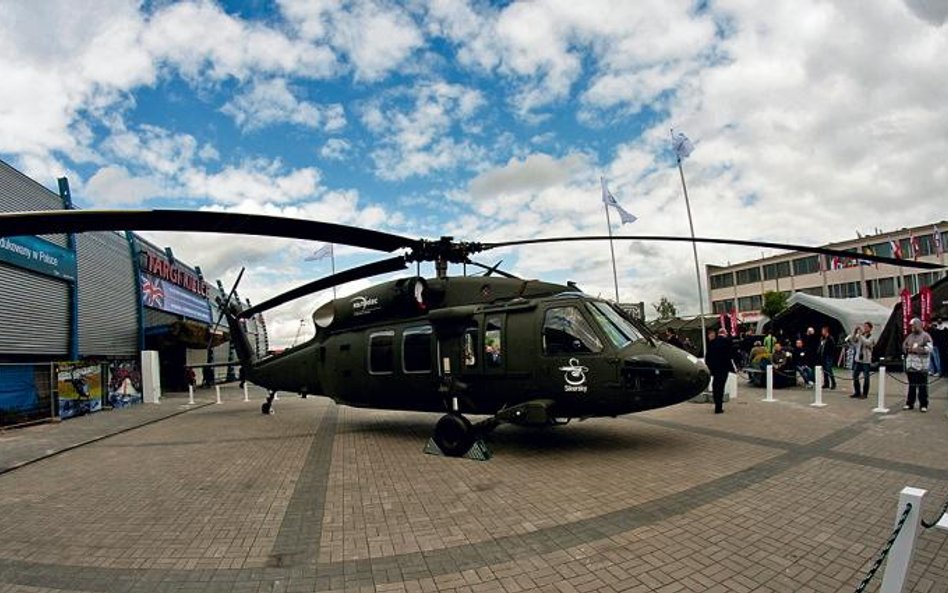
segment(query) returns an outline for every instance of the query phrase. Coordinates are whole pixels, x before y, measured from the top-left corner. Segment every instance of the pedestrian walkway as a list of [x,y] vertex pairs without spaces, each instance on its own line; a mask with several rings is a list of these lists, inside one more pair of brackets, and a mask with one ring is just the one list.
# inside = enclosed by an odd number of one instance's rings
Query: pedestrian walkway
[[[217,395],[213,389],[198,389],[195,393],[195,405],[188,405],[188,393],[164,393],[159,404],[142,404],[119,409],[107,410],[65,420],[5,430],[0,430],[0,474],[51,456],[186,412],[191,409],[214,403]],[[222,398],[232,399],[243,396],[236,383],[221,385]],[[258,399],[264,397],[258,394]]]

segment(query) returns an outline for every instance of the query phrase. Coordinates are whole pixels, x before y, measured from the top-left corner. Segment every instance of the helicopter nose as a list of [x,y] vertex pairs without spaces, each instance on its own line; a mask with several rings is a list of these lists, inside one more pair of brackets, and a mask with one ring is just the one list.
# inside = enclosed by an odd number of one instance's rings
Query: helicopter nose
[[663,344],[660,349],[661,355],[667,360],[672,368],[672,374],[671,389],[667,392],[668,404],[686,401],[703,392],[707,387],[710,381],[710,373],[704,362],[687,352],[670,345]]

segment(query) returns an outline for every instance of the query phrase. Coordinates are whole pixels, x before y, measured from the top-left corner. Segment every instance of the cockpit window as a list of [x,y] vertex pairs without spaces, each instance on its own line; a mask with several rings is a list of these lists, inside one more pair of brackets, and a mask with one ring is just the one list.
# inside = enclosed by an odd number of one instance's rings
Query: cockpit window
[[603,345],[577,307],[569,306],[548,309],[545,315],[543,330],[543,348],[545,354],[582,353],[601,352]]
[[617,348],[623,347],[636,340],[644,338],[639,331],[627,320],[621,316],[607,303],[594,301],[589,303],[589,308],[597,322],[605,333]]

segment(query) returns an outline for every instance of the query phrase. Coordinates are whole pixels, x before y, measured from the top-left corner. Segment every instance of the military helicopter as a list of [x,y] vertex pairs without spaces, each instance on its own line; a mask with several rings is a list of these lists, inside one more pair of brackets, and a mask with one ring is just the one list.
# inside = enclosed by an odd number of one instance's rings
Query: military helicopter
[[[0,214],[0,236],[117,230],[154,230],[229,233],[324,241],[386,252],[402,250],[406,253],[319,278],[245,310],[229,296],[218,303],[226,318],[245,379],[264,387],[270,393],[260,410],[269,415],[277,392],[326,395],[340,404],[358,407],[443,413],[434,428],[434,441],[443,453],[453,456],[465,455],[477,438],[502,423],[535,426],[562,424],[575,418],[610,417],[673,405],[688,400],[705,389],[710,379],[707,367],[695,356],[657,340],[649,330],[613,303],[584,293],[575,286],[523,279],[470,259],[475,254],[503,247],[559,242],[609,240],[608,236],[543,238],[489,243],[457,241],[448,236],[437,240],[415,239],[363,228],[310,220],[208,211],[150,210],[137,211],[73,210]],[[407,269],[410,263],[435,262],[436,277],[427,279],[416,275],[382,283],[321,305],[312,315],[316,333],[312,339],[276,355],[255,359],[240,320],[310,294],[352,281]],[[897,265],[938,269],[937,264],[791,244],[728,239],[658,236],[613,236],[614,240],[698,242],[766,247],[864,259]],[[449,263],[486,268],[484,276],[448,276]],[[474,426],[466,415],[489,416]]]

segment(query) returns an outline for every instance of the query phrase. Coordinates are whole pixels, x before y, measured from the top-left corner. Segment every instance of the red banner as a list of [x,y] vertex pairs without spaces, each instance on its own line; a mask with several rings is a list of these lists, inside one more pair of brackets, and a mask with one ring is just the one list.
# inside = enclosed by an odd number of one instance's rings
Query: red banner
[[907,288],[901,291],[900,295],[900,299],[902,306],[902,313],[903,335],[908,335],[910,328],[910,322],[912,318],[912,311],[911,294]]
[[930,287],[926,286],[920,290],[920,317],[924,328],[928,328],[931,322],[932,308],[932,292]]
[[739,324],[738,313],[736,308],[732,308],[730,317],[731,325],[731,335],[736,337],[739,333]]
[[720,313],[719,315],[720,329],[722,329],[726,330],[725,320],[726,318],[725,313]]

